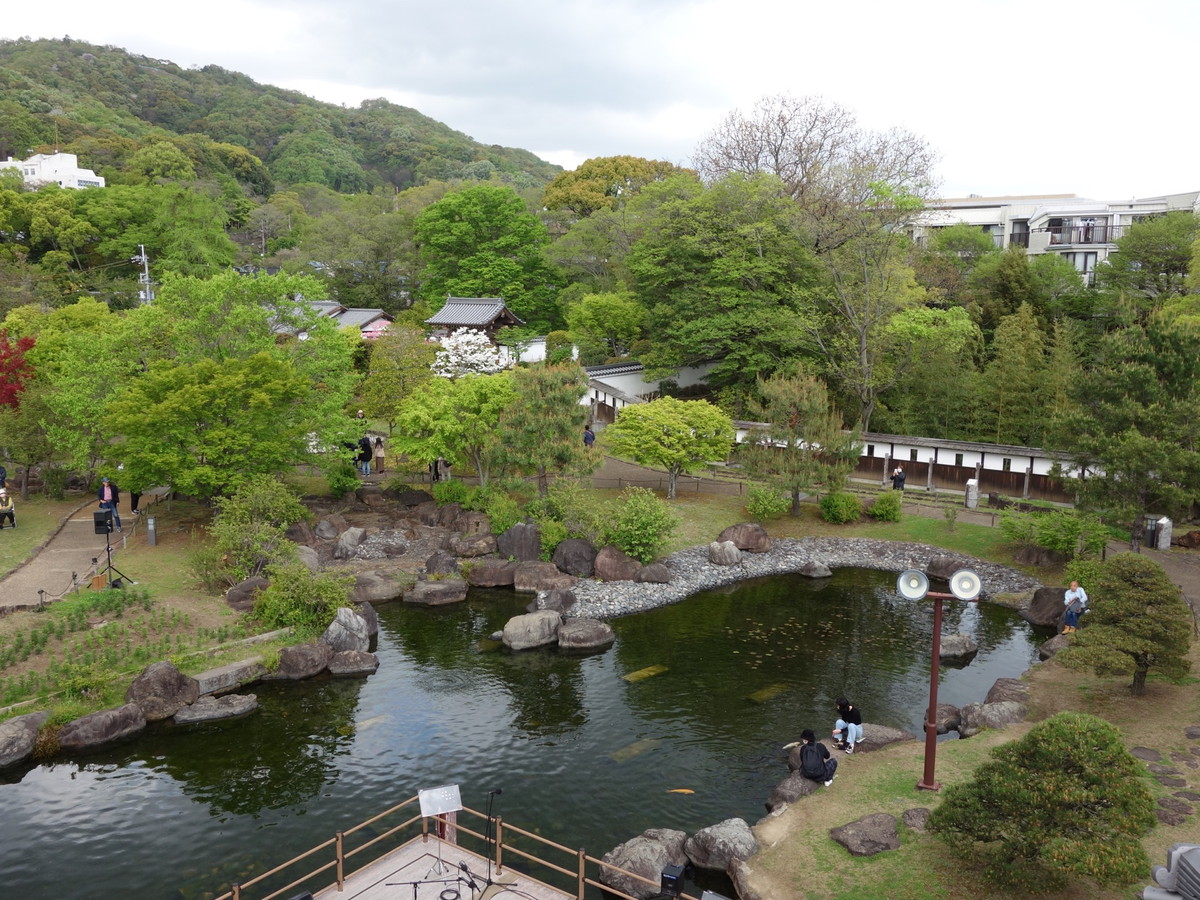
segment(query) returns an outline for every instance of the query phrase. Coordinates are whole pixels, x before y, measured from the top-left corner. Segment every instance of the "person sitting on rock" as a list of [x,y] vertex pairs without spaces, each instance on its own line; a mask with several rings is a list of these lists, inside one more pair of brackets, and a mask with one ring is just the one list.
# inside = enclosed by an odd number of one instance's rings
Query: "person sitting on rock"
[[831,759],[828,748],[822,743],[817,742],[812,729],[806,729],[801,733],[800,762],[800,772],[802,776],[811,780],[823,783],[826,787],[830,786],[834,778],[838,764],[837,759]]
[[15,504],[5,488],[0,488],[0,529],[4,528],[4,521],[6,517],[11,527],[15,528]]

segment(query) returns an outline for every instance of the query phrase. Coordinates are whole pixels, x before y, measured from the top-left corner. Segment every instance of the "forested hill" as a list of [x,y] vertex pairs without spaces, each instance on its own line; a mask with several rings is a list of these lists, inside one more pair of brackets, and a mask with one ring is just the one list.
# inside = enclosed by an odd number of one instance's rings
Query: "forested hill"
[[433,180],[500,177],[518,189],[546,184],[561,169],[524,150],[483,144],[416,111],[377,98],[352,109],[317,101],[302,94],[256,83],[247,76],[215,66],[187,70],[171,62],[135,55],[122,49],[63,39],[0,41],[0,158],[25,158],[29,152],[60,150],[79,154],[80,164],[117,181],[137,152],[156,140],[170,140],[190,157],[199,176],[231,175],[262,196],[276,183],[317,183],[347,194],[389,184],[399,189]]

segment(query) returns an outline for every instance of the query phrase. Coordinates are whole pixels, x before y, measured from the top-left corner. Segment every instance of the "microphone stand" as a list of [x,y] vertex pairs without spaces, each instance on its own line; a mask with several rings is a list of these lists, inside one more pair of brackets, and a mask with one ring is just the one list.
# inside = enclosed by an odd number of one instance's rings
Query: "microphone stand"
[[486,879],[485,880],[487,887],[491,887],[494,883],[491,876],[492,872],[492,859],[495,849],[492,843],[491,829],[493,820],[492,815],[492,805],[494,797],[502,793],[502,789],[495,789],[488,792],[488,800],[486,812],[487,820],[485,831],[485,842],[488,846],[488,858]]

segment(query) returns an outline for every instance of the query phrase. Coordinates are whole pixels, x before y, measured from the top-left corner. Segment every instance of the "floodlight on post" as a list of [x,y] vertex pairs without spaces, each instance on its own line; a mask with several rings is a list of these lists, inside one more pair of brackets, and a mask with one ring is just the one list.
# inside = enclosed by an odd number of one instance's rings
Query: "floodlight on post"
[[930,676],[929,704],[925,724],[925,752],[923,776],[916,786],[918,790],[939,791],[941,786],[935,779],[937,732],[937,698],[940,661],[940,644],[942,624],[943,599],[957,599],[970,602],[976,601],[981,590],[981,580],[974,571],[963,569],[955,572],[949,579],[951,593],[928,591],[928,577],[918,570],[907,570],[901,573],[897,582],[897,590],[905,599],[918,600],[927,597],[935,599]]

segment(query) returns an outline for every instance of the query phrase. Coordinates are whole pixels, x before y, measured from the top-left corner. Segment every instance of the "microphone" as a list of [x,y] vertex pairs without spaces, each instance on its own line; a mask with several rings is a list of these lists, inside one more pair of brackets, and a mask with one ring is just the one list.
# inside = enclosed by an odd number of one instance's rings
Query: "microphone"
[[478,887],[475,882],[473,874],[465,862],[460,862],[459,866],[460,870],[466,874],[466,879],[472,890],[478,890]]
[[499,788],[488,791],[488,795],[499,795],[503,793],[502,788]]

